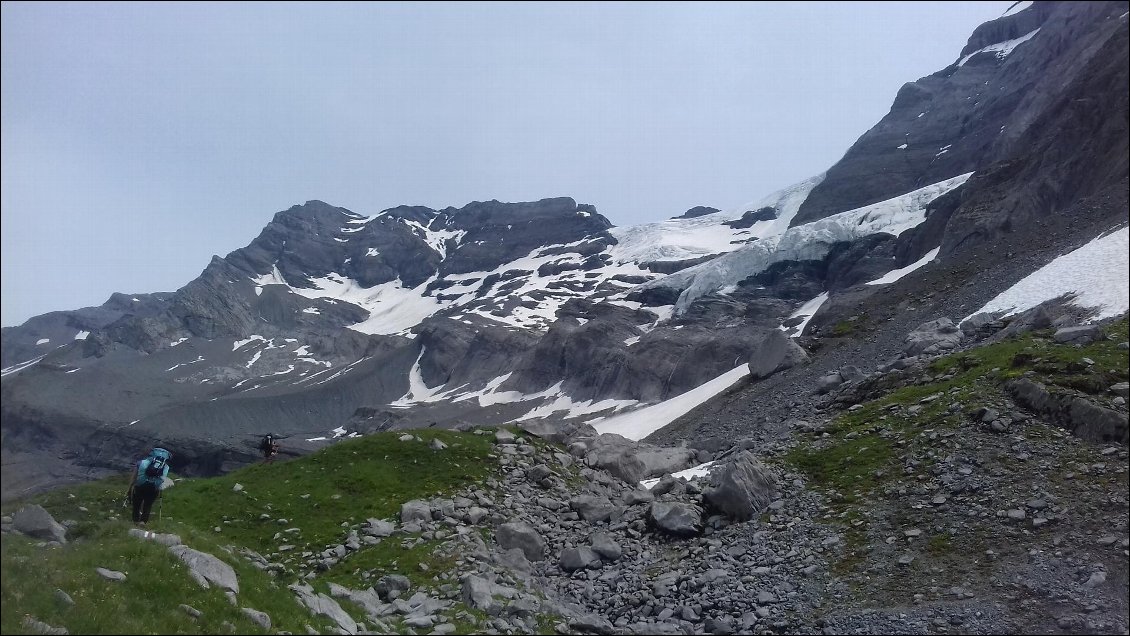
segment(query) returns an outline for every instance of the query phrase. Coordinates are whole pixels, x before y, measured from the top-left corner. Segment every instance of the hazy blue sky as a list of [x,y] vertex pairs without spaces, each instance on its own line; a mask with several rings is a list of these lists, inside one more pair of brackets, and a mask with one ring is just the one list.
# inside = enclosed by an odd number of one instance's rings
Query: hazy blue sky
[[1012,3],[1004,2],[759,3],[350,3],[344,4],[2,3],[2,324],[9,327],[43,312],[101,304],[113,292],[173,291],[197,276],[210,259],[248,244],[277,211],[315,198],[368,215],[399,204],[460,207],[473,200],[523,201],[563,195],[591,204],[618,226],[673,217],[698,204],[730,209],[823,171],[887,112],[898,87],[953,63],[975,26],[1000,15]]

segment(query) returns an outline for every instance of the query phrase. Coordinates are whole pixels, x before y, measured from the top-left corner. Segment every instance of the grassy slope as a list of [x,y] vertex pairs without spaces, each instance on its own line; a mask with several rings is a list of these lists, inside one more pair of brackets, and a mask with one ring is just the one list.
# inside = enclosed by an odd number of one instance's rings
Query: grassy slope
[[[401,502],[453,492],[484,479],[496,470],[490,437],[439,430],[414,431],[424,442],[400,442],[399,434],[383,433],[341,443],[299,460],[251,466],[217,478],[178,481],[155,510],[150,529],[179,534],[189,546],[214,554],[235,567],[240,578],[240,605],[269,613],[276,629],[304,633],[306,623],[323,630],[330,626],[328,619],[312,617],[295,603],[286,585],[305,572],[295,555],[277,580],[223,549],[244,547],[267,554],[284,541],[297,546],[291,555],[307,550],[316,552],[343,541],[348,530],[342,524],[358,524],[369,518],[396,519]],[[265,633],[228,602],[220,590],[203,590],[188,577],[186,569],[163,546],[127,537],[128,513],[122,506],[126,477],[68,487],[34,498],[58,519],[76,521],[68,533],[69,544],[61,547],[37,547],[35,540],[7,533],[2,540],[2,613],[0,632],[29,633],[21,623],[25,614],[75,633]],[[394,572],[401,568],[418,584],[432,581],[417,575],[419,562],[441,565],[424,544],[405,550],[395,538],[357,552],[312,582],[324,591],[326,581],[361,583],[354,573],[362,569]],[[106,582],[93,571],[98,566],[128,573],[125,582]],[[203,618],[192,622],[177,606],[184,602],[204,612]],[[54,598],[56,587],[72,596],[76,606],[67,609]],[[435,437],[450,446],[438,452],[427,445]],[[272,537],[288,528],[300,529],[277,540]],[[5,506],[5,514],[12,514],[19,504]],[[241,493],[232,489],[237,482],[244,487]]]
[[[985,432],[970,420],[968,411],[984,403],[1009,403],[1002,386],[1008,380],[1025,375],[1055,391],[1078,391],[1108,398],[1107,387],[1127,380],[1130,357],[1117,343],[1127,342],[1128,322],[1124,319],[1107,327],[1108,338],[1082,347],[1052,343],[1049,332],[1038,332],[934,360],[925,378],[835,417],[821,437],[804,440],[779,460],[807,474],[815,487],[824,492],[830,504],[823,519],[842,528],[846,545],[833,571],[855,578],[850,604],[873,602],[880,598],[901,598],[907,589],[921,588],[924,579],[938,584],[988,580],[992,568],[976,557],[992,546],[1001,552],[1000,541],[991,541],[992,526],[971,518],[961,530],[941,527],[930,513],[906,505],[908,492],[920,485],[941,457],[952,454],[960,444],[979,446],[1010,473],[1000,487],[1019,491],[1030,482],[1061,484],[1068,500],[1076,485],[1062,477],[1080,465],[1104,460],[1099,453],[1103,445],[1081,442],[1054,426],[1032,422],[1021,431],[1028,440],[1054,453],[1057,461],[1020,463],[1006,451],[1018,431],[1002,436]],[[876,539],[889,534],[902,539],[901,529],[915,527],[929,528],[923,538],[925,558],[910,567],[891,570],[892,555],[875,553]],[[1114,492],[1126,491],[1126,473],[1102,478]],[[1091,485],[1098,484],[1100,477],[1089,477]],[[964,405],[959,411],[949,408],[950,404]]]

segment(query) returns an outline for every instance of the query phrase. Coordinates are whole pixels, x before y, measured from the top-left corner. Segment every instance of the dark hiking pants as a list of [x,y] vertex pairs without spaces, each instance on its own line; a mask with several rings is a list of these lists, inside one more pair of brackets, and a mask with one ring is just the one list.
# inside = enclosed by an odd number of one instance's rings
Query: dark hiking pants
[[159,493],[155,484],[144,484],[135,486],[132,499],[133,513],[132,517],[134,522],[148,522],[151,509]]

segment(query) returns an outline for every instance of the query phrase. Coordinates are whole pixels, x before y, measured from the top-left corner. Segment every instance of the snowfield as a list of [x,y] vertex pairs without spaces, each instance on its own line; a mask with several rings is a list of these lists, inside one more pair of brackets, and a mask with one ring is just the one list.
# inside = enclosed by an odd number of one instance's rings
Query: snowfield
[[1130,228],[1124,227],[1113,232],[1095,239],[1083,246],[1054,260],[1001,293],[980,309],[964,318],[962,322],[979,313],[1005,312],[1005,316],[1013,315],[1065,294],[1075,294],[1074,305],[1095,310],[1094,319],[1113,317],[1130,309],[1130,258],[1127,253],[1130,248]]

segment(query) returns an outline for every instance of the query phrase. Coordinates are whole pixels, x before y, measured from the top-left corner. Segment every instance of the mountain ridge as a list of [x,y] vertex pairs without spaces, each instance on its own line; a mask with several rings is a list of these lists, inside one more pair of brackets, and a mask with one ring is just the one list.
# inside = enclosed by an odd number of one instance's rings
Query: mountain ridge
[[[185,446],[185,469],[206,472],[247,461],[252,453],[239,439],[249,431],[324,433],[344,426],[357,435],[384,427],[455,426],[468,419],[498,425],[536,414],[555,420],[593,422],[678,395],[764,356],[772,373],[801,379],[844,363],[835,332],[864,315],[884,315],[891,332],[853,332],[870,368],[896,355],[903,336],[925,319],[981,307],[997,293],[1069,248],[1126,223],[1126,126],[1125,71],[1126,22],[1123,3],[1039,3],[979,27],[952,66],[900,89],[891,111],[826,172],[732,211],[701,207],[673,220],[616,229],[592,207],[563,196],[528,203],[472,202],[460,208],[393,207],[368,217],[315,199],[279,212],[247,246],[213,259],[198,277],[173,293],[112,297],[104,306],[43,315],[3,332],[3,410],[5,454],[67,453],[101,471],[120,463],[148,434]],[[899,136],[909,121],[925,127],[930,146]],[[115,457],[99,451],[116,434],[124,441]],[[1002,96],[973,99],[987,80]],[[926,302],[939,289],[962,303]],[[874,285],[895,270],[904,278]],[[921,306],[928,315],[906,314],[907,306]]]

